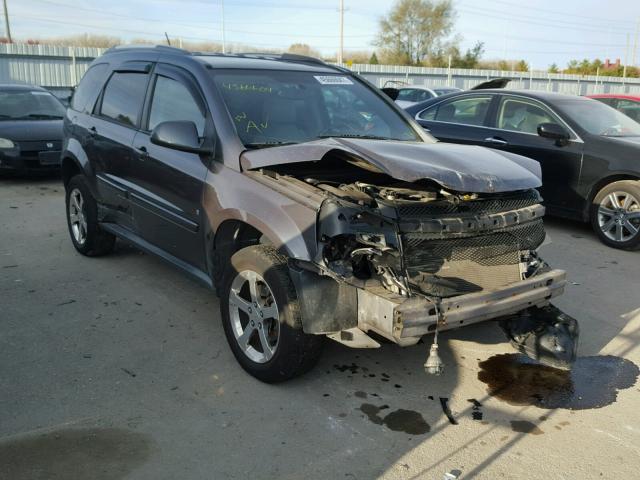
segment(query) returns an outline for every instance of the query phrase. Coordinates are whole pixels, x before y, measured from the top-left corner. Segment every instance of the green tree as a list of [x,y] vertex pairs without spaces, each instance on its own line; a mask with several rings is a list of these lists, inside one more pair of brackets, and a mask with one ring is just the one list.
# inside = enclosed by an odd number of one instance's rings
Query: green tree
[[559,68],[556,63],[553,63],[549,66],[548,71],[550,73],[558,73],[560,72]]
[[527,72],[529,71],[529,67],[528,63],[524,60],[521,60],[516,63],[515,68],[514,66],[515,71],[523,72]]
[[386,17],[380,20],[379,30],[375,44],[381,47],[388,61],[400,64],[418,65],[439,51],[445,38],[450,34],[454,21],[454,10],[451,0],[441,0],[437,1],[425,0],[398,0]]
[[369,60],[369,64],[375,65],[379,64],[379,62],[377,56],[375,52],[373,52]]

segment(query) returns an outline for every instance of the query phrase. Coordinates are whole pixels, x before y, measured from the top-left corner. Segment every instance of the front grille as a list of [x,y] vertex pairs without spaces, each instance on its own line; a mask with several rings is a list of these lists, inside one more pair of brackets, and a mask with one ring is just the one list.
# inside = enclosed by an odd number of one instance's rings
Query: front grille
[[454,213],[457,214],[464,214],[483,215],[496,213],[525,208],[541,202],[541,198],[538,192],[534,188],[517,194],[499,195],[494,195],[490,197],[466,201],[461,201],[457,204],[449,201],[435,201],[422,204],[418,204],[414,202],[410,204],[397,204],[393,205],[396,209],[397,213],[400,218],[413,217],[446,215]]
[[425,293],[438,296],[448,296],[498,287],[520,280],[520,252],[535,249],[544,241],[545,235],[542,218],[527,223],[468,237],[440,239],[433,239],[428,234],[414,233],[402,234],[405,262],[411,281],[419,286]]

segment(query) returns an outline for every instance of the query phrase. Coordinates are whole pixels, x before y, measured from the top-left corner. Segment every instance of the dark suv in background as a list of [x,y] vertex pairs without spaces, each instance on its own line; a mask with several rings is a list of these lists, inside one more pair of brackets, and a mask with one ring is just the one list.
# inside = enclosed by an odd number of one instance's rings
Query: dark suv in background
[[[416,344],[424,334],[501,317],[508,336],[517,348],[549,364],[567,367],[575,357],[576,324],[551,307],[549,301],[564,291],[565,273],[549,267],[535,252],[545,238],[539,194],[540,174],[538,163],[511,153],[436,142],[379,90],[351,72],[311,58],[292,55],[203,55],[167,47],[149,48],[116,48],[94,61],[81,82],[66,113],[62,168],[69,230],[74,247],[85,256],[109,253],[117,236],[183,269],[217,290],[225,333],[235,357],[248,372],[264,381],[285,380],[310,368],[318,357],[324,335],[351,347],[378,347],[380,336],[403,346]],[[427,368],[439,372],[436,343]]]

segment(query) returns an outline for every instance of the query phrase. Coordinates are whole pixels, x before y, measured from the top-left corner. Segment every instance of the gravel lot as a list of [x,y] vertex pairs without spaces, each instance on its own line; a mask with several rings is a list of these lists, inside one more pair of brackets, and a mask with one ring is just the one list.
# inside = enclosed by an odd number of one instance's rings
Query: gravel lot
[[[448,472],[451,478],[611,479],[636,478],[640,467],[640,384],[636,384],[640,359],[640,252],[620,252],[601,245],[584,225],[549,219],[547,228],[550,239],[540,250],[551,265],[568,270],[571,284],[556,304],[581,322],[581,356],[572,376],[526,365],[515,368],[518,358],[512,352],[496,324],[489,323],[443,334],[440,349],[447,366],[443,377],[429,377],[422,372],[429,342],[405,349],[390,345],[371,351],[354,350],[329,342],[319,365],[304,377],[278,386],[259,383],[239,368],[227,345],[220,322],[218,302],[213,293],[161,261],[120,243],[114,255],[97,259],[84,258],[73,251],[65,224],[63,190],[57,179],[0,179],[0,478],[139,479],[283,478],[288,479],[442,479]],[[443,404],[449,407],[454,425],[444,413]]]

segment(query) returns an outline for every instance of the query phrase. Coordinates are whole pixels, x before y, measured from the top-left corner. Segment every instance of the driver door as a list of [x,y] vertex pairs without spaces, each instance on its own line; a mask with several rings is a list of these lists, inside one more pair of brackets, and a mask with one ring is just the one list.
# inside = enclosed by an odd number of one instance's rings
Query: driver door
[[173,256],[201,270],[205,270],[202,203],[203,187],[212,154],[204,155],[182,151],[151,143],[151,132],[158,124],[168,121],[193,121],[202,140],[206,136],[212,137],[210,116],[196,82],[188,73],[176,67],[159,64],[154,71],[150,92],[145,103],[145,112],[141,129],[133,140],[133,157],[127,178],[131,185],[131,201],[136,232],[145,240]]

